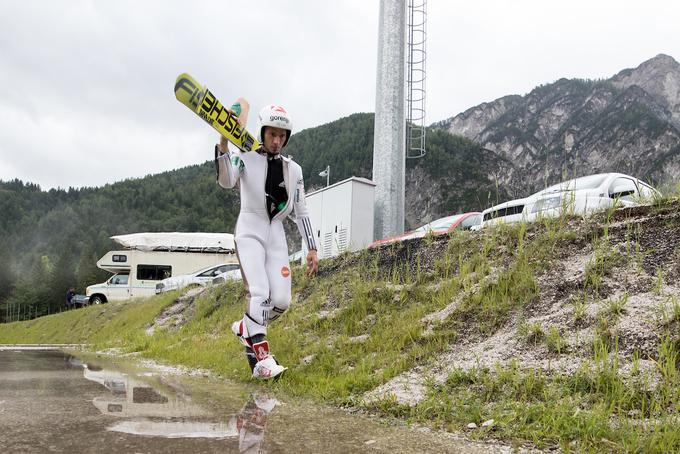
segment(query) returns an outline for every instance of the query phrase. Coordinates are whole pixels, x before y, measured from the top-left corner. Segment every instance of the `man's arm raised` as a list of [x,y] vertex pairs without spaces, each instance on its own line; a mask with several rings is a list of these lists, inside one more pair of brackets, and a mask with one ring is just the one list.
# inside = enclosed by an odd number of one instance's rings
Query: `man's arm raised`
[[[229,110],[235,114],[238,118],[239,124],[244,127],[246,126],[249,112],[249,104],[247,100],[243,97],[239,97],[232,105]],[[228,140],[224,136],[220,135],[220,141],[218,147],[221,153],[226,153],[228,149]]]

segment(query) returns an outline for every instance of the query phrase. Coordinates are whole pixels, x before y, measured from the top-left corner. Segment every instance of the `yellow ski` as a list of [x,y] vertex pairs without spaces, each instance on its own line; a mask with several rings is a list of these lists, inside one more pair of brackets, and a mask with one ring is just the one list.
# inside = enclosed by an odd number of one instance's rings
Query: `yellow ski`
[[177,77],[174,89],[175,95],[178,101],[185,105],[232,143],[244,151],[257,150],[262,145],[244,127],[239,124],[237,116],[224,107],[210,91],[187,73],[182,73]]

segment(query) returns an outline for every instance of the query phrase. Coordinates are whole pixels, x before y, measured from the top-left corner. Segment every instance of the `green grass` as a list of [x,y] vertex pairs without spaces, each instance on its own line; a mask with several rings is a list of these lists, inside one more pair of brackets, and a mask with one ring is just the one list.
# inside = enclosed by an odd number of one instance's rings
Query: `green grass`
[[629,297],[628,293],[624,292],[620,297],[616,298],[611,298],[606,301],[604,309],[605,315],[609,315],[615,318],[625,313],[626,313],[626,305],[628,301]]
[[659,315],[660,323],[665,326],[671,326],[680,322],[680,301],[677,295],[667,296],[666,301],[659,305]]
[[164,296],[143,300],[133,300],[121,302],[113,302],[103,305],[92,306],[42,317],[28,321],[10,323],[1,325],[0,334],[0,343],[10,344],[19,343],[88,343],[96,346],[125,347],[130,348],[136,339],[142,338],[145,327],[149,325],[165,306],[171,303],[177,296],[176,292]]
[[524,322],[519,325],[517,332],[518,336],[526,342],[535,345],[541,343],[545,338],[545,333],[541,324],[537,323],[528,323]]
[[566,341],[563,337],[562,334],[556,326],[551,326],[546,336],[545,342],[548,350],[554,353],[560,354],[567,349],[568,346]]
[[574,322],[578,324],[584,322],[586,318],[587,314],[587,294],[583,291],[571,296],[571,303],[573,307],[573,318]]
[[663,275],[663,270],[661,267],[657,267],[656,271],[656,275],[653,288],[653,292],[657,295],[661,295],[663,287],[664,280]]
[[444,384],[430,386],[428,397],[414,407],[399,405],[392,399],[386,399],[376,404],[380,411],[452,431],[461,431],[470,421],[479,424],[493,418],[494,426],[476,431],[476,437],[492,436],[521,443],[528,440],[540,448],[561,448],[565,451],[594,452],[675,452],[680,448],[680,435],[676,418],[667,408],[677,408],[680,403],[677,370],[677,348],[666,342],[659,368],[665,370],[663,377],[656,390],[650,391],[644,384],[645,376],[637,382],[626,382],[617,373],[616,352],[612,352],[603,344],[599,345],[593,365],[583,365],[576,373],[569,375],[551,375],[540,370],[529,369],[521,370],[515,363],[505,368],[462,370],[452,372]]
[[604,278],[611,275],[613,269],[625,262],[625,258],[621,252],[611,246],[609,239],[606,235],[600,238],[595,238],[593,246],[593,257],[586,266],[585,290],[594,296],[600,295],[600,288]]

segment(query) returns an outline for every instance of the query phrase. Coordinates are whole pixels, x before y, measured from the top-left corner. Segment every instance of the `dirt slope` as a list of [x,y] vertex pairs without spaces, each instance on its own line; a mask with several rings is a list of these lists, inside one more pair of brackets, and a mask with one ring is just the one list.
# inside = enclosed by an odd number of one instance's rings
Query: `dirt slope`
[[[516,309],[494,332],[484,333],[464,331],[442,356],[400,375],[365,396],[370,400],[394,393],[400,403],[414,404],[422,399],[426,380],[442,383],[455,368],[493,367],[513,363],[522,368],[539,368],[551,373],[570,373],[592,358],[596,339],[608,342],[612,351],[618,349],[619,372],[624,375],[641,370],[655,371],[654,360],[666,333],[680,332],[680,287],[677,282],[680,275],[680,202],[674,201],[662,206],[645,206],[598,214],[588,219],[569,219],[566,228],[571,231],[566,241],[557,242],[550,259],[534,274],[537,287],[536,297],[523,307]],[[410,259],[410,269],[434,270],[446,247],[446,239],[415,241],[403,247],[398,254],[378,251],[381,268],[390,269],[397,261]],[[461,293],[445,309],[422,319],[425,324],[449,323],[466,296]],[[485,278],[493,280],[504,264],[510,266],[516,251],[501,244],[495,245],[501,265]],[[541,225],[527,227],[525,244],[544,232]],[[470,232],[470,241],[481,245],[489,232]]]

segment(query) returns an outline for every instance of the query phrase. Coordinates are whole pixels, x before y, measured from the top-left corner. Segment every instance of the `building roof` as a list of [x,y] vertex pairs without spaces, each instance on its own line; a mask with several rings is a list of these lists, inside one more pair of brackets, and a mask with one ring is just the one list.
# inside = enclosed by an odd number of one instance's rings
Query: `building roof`
[[364,184],[372,186],[376,186],[376,183],[368,179],[361,177],[352,176],[352,177],[346,179],[335,183],[331,185],[324,187],[309,193],[306,195],[308,196],[322,192],[329,189],[334,188],[347,183],[351,182],[355,182]]
[[127,249],[131,249],[145,251],[172,251],[195,252],[235,252],[234,234],[226,233],[186,232],[146,232],[144,233],[138,233],[112,236],[111,239]]

